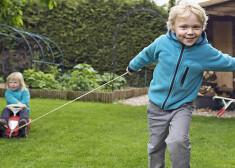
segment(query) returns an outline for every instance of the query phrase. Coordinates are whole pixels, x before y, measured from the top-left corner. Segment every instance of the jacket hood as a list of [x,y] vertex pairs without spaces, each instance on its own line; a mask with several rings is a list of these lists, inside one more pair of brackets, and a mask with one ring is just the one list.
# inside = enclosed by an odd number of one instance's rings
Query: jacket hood
[[[197,40],[193,46],[196,45],[201,45],[209,43],[208,42],[206,35],[206,34],[203,30],[201,37]],[[174,33],[173,34],[171,30],[169,30],[166,35],[167,35],[167,37],[175,41],[177,46],[180,47],[182,46],[182,44],[178,39]]]

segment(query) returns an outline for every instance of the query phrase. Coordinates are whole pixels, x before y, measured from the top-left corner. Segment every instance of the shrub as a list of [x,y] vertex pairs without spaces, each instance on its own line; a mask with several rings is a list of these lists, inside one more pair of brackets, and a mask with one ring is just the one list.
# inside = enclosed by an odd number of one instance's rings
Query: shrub
[[53,74],[45,74],[44,72],[40,71],[36,72],[32,69],[27,69],[29,70],[24,70],[23,74],[24,76],[25,82],[28,87],[34,89],[50,89],[48,90],[55,89],[60,89],[61,87],[59,83],[55,78]]
[[[113,82],[106,85],[105,86],[103,90],[111,91],[114,90],[120,89],[124,86],[126,86],[126,82],[127,83],[124,77],[121,77],[119,78]],[[116,75],[113,75],[109,73],[105,72],[107,73],[105,73],[102,75],[99,74],[95,75],[95,78],[98,84],[101,85],[102,85],[119,76],[115,74]],[[115,77],[112,77],[113,76]]]
[[[23,74],[24,76],[26,85],[30,88],[35,89],[49,89],[47,90],[56,89],[64,90],[85,91],[89,91],[98,87],[99,86],[104,84],[111,80],[112,74],[108,73],[104,73],[103,75],[98,74],[98,71],[94,70],[92,66],[88,64],[82,63],[84,64],[79,64],[75,66],[72,70],[68,70],[68,71],[61,75],[60,70],[58,70],[58,67],[47,67],[48,73],[47,74],[41,71],[36,71],[32,69],[25,70]],[[110,91],[118,89],[126,85],[126,81],[124,77],[123,77],[118,78],[118,79],[102,88],[98,89],[101,91]],[[118,75],[114,75],[114,77],[118,77]]]
[[0,83],[4,83],[5,82],[3,77],[0,77]]

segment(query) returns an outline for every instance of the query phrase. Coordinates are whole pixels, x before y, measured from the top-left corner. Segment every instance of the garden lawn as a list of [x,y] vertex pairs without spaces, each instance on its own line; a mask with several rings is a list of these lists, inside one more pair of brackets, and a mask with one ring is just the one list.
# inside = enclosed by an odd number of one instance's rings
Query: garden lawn
[[[12,138],[10,139],[0,139],[0,167],[3,168],[15,167],[20,168],[67,168],[69,167],[80,168],[148,168],[147,144],[148,140],[148,127],[146,113],[146,106],[137,107],[119,104],[112,104],[81,102],[76,101],[36,121],[31,124],[31,131],[27,139]],[[191,168],[235,168],[235,119],[220,119],[213,117],[197,117],[193,117],[190,134],[192,149]],[[68,102],[67,100],[41,99],[31,99],[30,103],[31,109],[30,118],[33,120],[42,115]],[[166,159],[166,168],[171,168],[170,160],[167,152]],[[0,97],[0,107],[3,109],[6,104],[4,99]]]

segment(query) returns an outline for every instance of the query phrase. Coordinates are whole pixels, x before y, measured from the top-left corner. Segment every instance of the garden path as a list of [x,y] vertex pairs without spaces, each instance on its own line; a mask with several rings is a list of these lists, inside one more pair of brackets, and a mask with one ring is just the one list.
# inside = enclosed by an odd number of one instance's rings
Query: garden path
[[[129,104],[127,105],[137,106],[146,105],[148,104],[148,100],[149,100],[147,95],[142,95],[144,96],[140,96],[131,98],[124,100],[120,100],[119,102],[123,104]],[[193,115],[198,116],[208,116],[206,117],[212,116],[216,116],[216,113],[219,111],[215,111],[211,109],[202,108],[204,109],[194,109],[193,111]],[[235,118],[235,111],[227,111],[220,117],[223,118],[231,118],[231,117]]]

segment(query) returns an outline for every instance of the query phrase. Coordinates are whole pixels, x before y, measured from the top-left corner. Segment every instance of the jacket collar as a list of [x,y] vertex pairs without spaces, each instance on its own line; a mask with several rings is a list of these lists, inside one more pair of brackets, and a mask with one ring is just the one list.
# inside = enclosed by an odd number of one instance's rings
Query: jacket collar
[[[171,31],[170,29],[167,33],[167,37],[171,39],[175,42],[176,46],[181,48],[182,46],[182,44],[178,39],[175,34],[171,32]],[[206,34],[203,30],[201,37],[197,40],[193,46],[197,45],[201,45],[209,43],[208,42],[208,41],[206,37]]]

